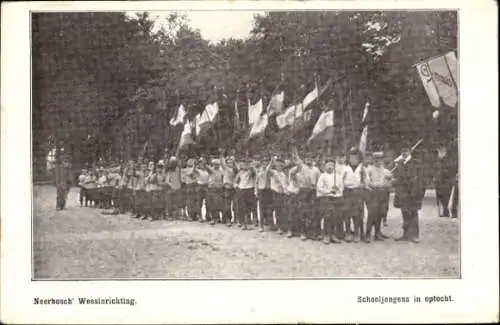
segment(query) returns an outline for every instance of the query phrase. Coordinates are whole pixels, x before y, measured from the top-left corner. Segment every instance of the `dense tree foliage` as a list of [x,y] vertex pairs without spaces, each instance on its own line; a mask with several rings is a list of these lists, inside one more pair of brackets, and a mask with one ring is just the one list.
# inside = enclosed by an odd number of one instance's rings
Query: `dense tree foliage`
[[[145,12],[131,18],[121,13],[54,13],[33,15],[33,127],[35,162],[42,167],[49,148],[57,146],[70,153],[74,162],[91,163],[99,159],[128,159],[143,155],[159,158],[165,148],[175,151],[181,129],[169,127],[168,121],[181,103],[188,109],[188,115],[191,119],[211,100],[219,101],[220,115],[217,124],[207,138],[198,139],[198,148],[235,147],[243,132],[234,128],[234,103],[237,98],[240,107],[263,96],[266,103],[274,89],[284,89],[286,106],[299,99],[318,81],[323,84],[329,77],[335,82],[323,100],[333,103],[346,114],[341,117],[346,120],[345,143],[350,146],[359,140],[360,124],[364,102],[369,99],[371,103],[369,140],[371,148],[396,148],[406,141],[412,141],[433,131],[429,103],[413,65],[420,60],[457,48],[457,17],[455,12],[274,12],[255,16],[253,30],[248,40],[226,39],[215,44],[203,39],[200,32],[191,28],[185,16],[178,14],[170,14],[160,29],[154,31],[154,20]],[[456,126],[456,111],[450,108],[445,113],[451,124]],[[449,130],[448,138],[456,137],[456,130],[446,125],[443,129]]]

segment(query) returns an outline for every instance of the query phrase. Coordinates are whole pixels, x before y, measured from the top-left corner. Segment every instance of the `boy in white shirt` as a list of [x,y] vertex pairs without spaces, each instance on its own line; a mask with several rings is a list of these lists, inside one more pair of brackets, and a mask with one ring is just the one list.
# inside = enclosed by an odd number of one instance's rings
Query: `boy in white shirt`
[[367,198],[368,218],[366,227],[365,242],[369,243],[371,239],[372,228],[375,228],[375,240],[381,241],[388,237],[381,233],[381,225],[382,221],[387,214],[389,201],[389,188],[391,184],[392,174],[389,170],[384,167],[383,163],[384,153],[382,152],[374,152],[372,155],[374,164],[368,168],[368,185],[372,190]]
[[286,199],[287,179],[284,169],[285,166],[283,161],[275,157],[270,172],[270,187],[273,198],[273,208],[276,218],[276,222],[278,229],[278,234],[283,234],[286,230],[286,220],[287,218],[285,206]]
[[[348,160],[343,173],[344,195],[344,217],[345,231],[339,235],[347,242],[354,240],[354,242],[359,242],[364,233],[363,225],[364,211],[364,202],[365,192],[369,183],[367,170],[363,162],[362,153],[356,148],[350,149]],[[355,230],[354,231],[354,238],[351,236],[351,221],[353,222]]]
[[245,157],[240,164],[240,169],[234,180],[236,210],[237,217],[239,222],[238,226],[242,226],[242,230],[249,230],[248,224],[250,219],[250,215],[256,205],[255,188],[256,170],[250,166],[251,160]]
[[316,191],[318,205],[320,206],[324,222],[323,233],[323,240],[326,245],[331,242],[336,243],[342,242],[338,238],[338,233],[341,233],[342,221],[341,215],[342,209],[343,181],[343,175],[342,170],[336,168],[336,162],[332,159],[327,159],[325,165],[325,171],[320,176],[318,180]]
[[87,169],[83,169],[82,168],[81,173],[78,178],[78,185],[80,188],[80,193],[79,197],[80,207],[82,207],[85,201],[85,206],[87,206],[86,195],[86,190],[84,186],[88,171]]

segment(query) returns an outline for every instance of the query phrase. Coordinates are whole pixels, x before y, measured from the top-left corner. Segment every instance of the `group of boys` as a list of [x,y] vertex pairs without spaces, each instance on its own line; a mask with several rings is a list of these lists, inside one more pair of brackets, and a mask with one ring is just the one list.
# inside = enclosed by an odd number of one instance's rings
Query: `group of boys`
[[[113,208],[112,214],[130,213],[137,218],[154,220],[187,218],[188,220],[214,223],[223,223],[230,227],[235,224],[245,231],[255,225],[260,231],[271,230],[290,237],[298,236],[303,240],[312,239],[330,243],[382,240],[388,237],[381,232],[382,223],[386,224],[389,199],[389,190],[393,181],[391,172],[384,166],[384,155],[381,151],[372,153],[370,162],[358,149],[353,148],[346,157],[339,156],[318,161],[309,156],[302,158],[296,153],[286,160],[277,156],[265,157],[241,157],[237,162],[234,156],[224,156],[221,150],[219,156],[207,162],[205,158],[190,158],[181,162],[174,156],[157,162],[140,160],[138,164],[130,160],[125,166],[106,169],[100,168],[93,172],[83,170],[79,178],[81,206],[96,206],[102,208]],[[364,219],[365,203],[368,213],[365,224]],[[205,218],[201,217],[203,204],[205,205]]]

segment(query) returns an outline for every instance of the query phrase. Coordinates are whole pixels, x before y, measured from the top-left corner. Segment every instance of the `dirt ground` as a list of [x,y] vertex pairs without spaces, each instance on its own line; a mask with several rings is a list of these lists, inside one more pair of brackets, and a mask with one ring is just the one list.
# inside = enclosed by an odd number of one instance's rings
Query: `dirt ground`
[[[51,186],[34,186],[33,244],[34,279],[183,278],[219,278],[230,279],[253,278],[371,278],[444,277],[455,278],[460,276],[460,255],[459,219],[438,218],[435,198],[429,190],[420,213],[420,243],[399,242],[389,239],[383,242],[330,244],[326,245],[317,241],[302,241],[297,238],[288,239],[273,232],[242,231],[238,228],[228,228],[223,225],[211,226],[205,223],[182,221],[158,221],[138,220],[128,215],[103,215],[99,209],[81,208],[78,202],[78,189],[73,188],[68,197],[67,210],[55,211],[55,188]],[[382,230],[391,237],[401,236],[401,221],[400,210],[392,208],[392,197],[388,220],[389,225]]]

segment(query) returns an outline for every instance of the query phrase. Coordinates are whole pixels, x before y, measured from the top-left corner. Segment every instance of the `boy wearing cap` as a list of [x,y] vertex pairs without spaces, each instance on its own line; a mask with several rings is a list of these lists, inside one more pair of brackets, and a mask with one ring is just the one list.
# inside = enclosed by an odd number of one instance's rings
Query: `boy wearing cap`
[[180,218],[181,214],[181,209],[184,209],[185,207],[182,197],[182,191],[181,170],[177,157],[173,156],[169,158],[168,165],[166,165],[164,170],[165,202],[165,212],[168,216],[168,218],[173,219]]
[[147,175],[147,165],[143,163],[140,165],[140,169],[137,173],[137,182],[134,191],[134,207],[135,217],[141,219],[145,218],[145,210],[147,202],[147,197],[146,193],[145,188],[146,183],[145,182]]
[[80,189],[79,197],[80,207],[84,207],[83,206],[85,200],[85,206],[87,206],[87,203],[85,199],[86,195],[86,190],[84,186],[84,183],[88,173],[88,171],[87,169],[83,169],[82,168],[81,173],[78,177],[78,185]]
[[192,221],[197,220],[200,212],[197,208],[196,185],[197,187],[195,168],[195,160],[191,158],[186,161],[186,167],[181,170],[181,179],[183,184],[184,190],[183,192],[185,201],[184,205],[186,206],[189,217]]
[[210,225],[214,225],[216,222],[220,222],[220,213],[223,212],[223,182],[224,172],[219,159],[213,159],[212,166],[206,166],[206,170],[209,172],[207,195],[206,196],[206,218]]
[[239,171],[235,177],[234,181],[236,209],[236,212],[239,223],[243,230],[249,230],[248,223],[250,219],[250,215],[255,208],[256,204],[256,199],[254,191],[256,172],[251,166],[251,160],[245,157],[241,162]]
[[[364,202],[365,190],[367,190],[367,184],[369,184],[368,174],[364,164],[362,154],[357,148],[350,149],[348,160],[344,168],[343,179],[343,183],[344,189],[343,193],[344,201],[344,221],[345,229],[338,236],[348,242],[352,241],[354,238],[354,242],[359,242],[364,234],[363,224],[364,212]],[[352,220],[355,229],[353,238],[350,232],[351,224]]]
[[309,225],[314,218],[313,207],[313,202],[316,190],[316,182],[313,181],[317,178],[317,170],[311,169],[311,167],[304,163],[302,159],[296,153],[295,158],[295,166],[290,171],[290,179],[296,187],[298,187],[297,199],[299,205],[294,217],[294,223],[296,226],[302,240],[305,240],[311,236],[306,226]]
[[336,235],[341,231],[339,228],[343,227],[341,214],[342,206],[343,184],[343,171],[337,168],[336,163],[334,159],[327,159],[325,162],[325,170],[319,177],[316,190],[317,201],[321,211],[324,222],[323,231],[323,240],[326,245],[331,242],[336,243],[341,242]]
[[273,224],[272,218],[273,216],[273,197],[272,192],[270,188],[270,184],[271,180],[270,178],[271,160],[264,158],[260,167],[257,171],[256,176],[256,182],[257,196],[259,204],[260,210],[260,221],[259,219],[260,232],[264,232],[264,226]]
[[204,222],[202,215],[202,208],[204,200],[205,202],[205,209],[208,214],[209,208],[206,200],[207,188],[208,190],[209,175],[205,158],[200,157],[196,165],[195,170],[196,180],[197,186],[196,193],[197,191],[196,200],[196,208],[200,215],[199,220],[200,222]]
[[273,159],[273,163],[271,167],[270,184],[270,188],[272,193],[273,199],[273,205],[272,210],[274,210],[276,218],[276,222],[278,229],[278,233],[281,234],[287,230],[287,221],[286,223],[287,216],[285,213],[285,204],[287,184],[287,179],[286,175],[284,171],[284,162],[275,156]]
[[367,196],[367,201],[368,215],[366,227],[365,242],[369,243],[371,239],[372,229],[375,228],[374,239],[380,241],[389,238],[381,233],[381,225],[383,218],[387,215],[389,199],[389,188],[391,184],[392,175],[390,171],[384,167],[383,160],[384,156],[384,152],[374,152],[372,155],[373,161],[373,165],[367,169],[368,175],[368,186],[372,189]]
[[234,179],[238,171],[236,166],[234,157],[230,156],[225,159],[224,158],[221,150],[221,160],[223,171],[223,203],[222,201],[223,209],[223,222],[229,226],[233,225],[232,224],[231,202],[233,202],[234,194],[234,189],[233,185],[234,183]]

